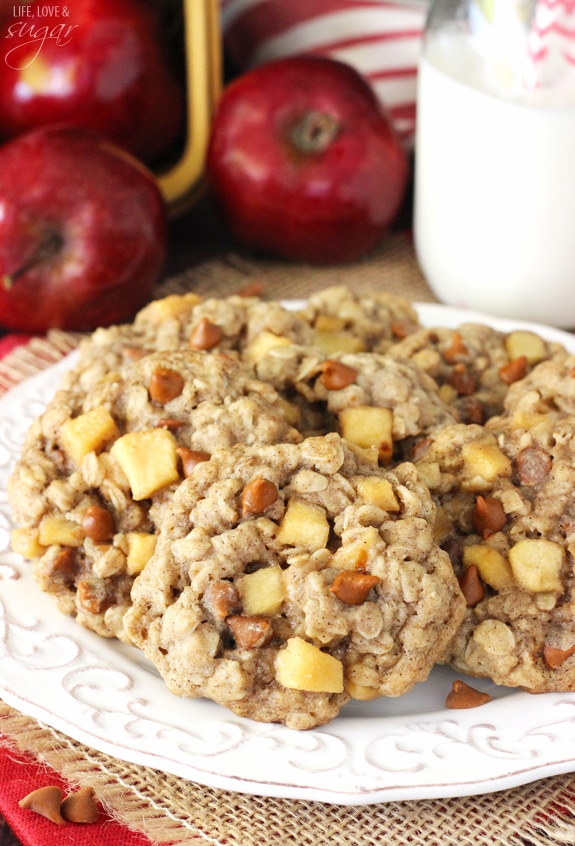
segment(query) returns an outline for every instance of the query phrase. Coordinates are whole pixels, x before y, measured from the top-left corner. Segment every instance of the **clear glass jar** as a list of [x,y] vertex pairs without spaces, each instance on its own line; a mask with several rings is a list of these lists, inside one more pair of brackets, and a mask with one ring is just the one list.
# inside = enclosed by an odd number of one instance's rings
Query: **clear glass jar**
[[[423,274],[440,302],[513,318],[538,321],[565,328],[575,327],[575,240],[572,223],[575,218],[575,74],[570,56],[574,36],[558,36],[567,27],[540,18],[537,0],[435,0],[429,13],[419,66],[416,129],[414,228],[416,251]],[[564,3],[562,14],[575,16]]]

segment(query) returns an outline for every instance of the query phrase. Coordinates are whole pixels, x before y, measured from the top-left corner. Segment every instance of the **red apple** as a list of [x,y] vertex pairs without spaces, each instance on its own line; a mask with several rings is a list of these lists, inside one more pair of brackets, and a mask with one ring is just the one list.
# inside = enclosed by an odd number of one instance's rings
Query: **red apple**
[[0,30],[2,53],[0,64],[0,138],[7,139],[34,128],[52,123],[64,122],[100,131],[147,163],[154,162],[176,139],[183,125],[185,91],[167,58],[160,23],[160,9],[150,0],[74,0],[69,4],[35,2],[28,5],[12,5],[13,13],[19,17],[8,17]]
[[145,303],[164,266],[167,249],[167,211],[165,202],[155,179],[145,166],[99,134],[78,128],[52,126],[26,133],[0,147],[0,326],[23,332],[42,332],[51,327],[73,330],[90,330],[97,326],[126,321]]
[[207,173],[217,203],[233,235],[247,247],[286,258],[321,263],[355,260],[376,245],[397,215],[406,189],[409,173],[408,159],[391,123],[365,79],[354,69],[329,57],[295,57],[269,62],[241,75],[226,88],[216,110],[207,158]]

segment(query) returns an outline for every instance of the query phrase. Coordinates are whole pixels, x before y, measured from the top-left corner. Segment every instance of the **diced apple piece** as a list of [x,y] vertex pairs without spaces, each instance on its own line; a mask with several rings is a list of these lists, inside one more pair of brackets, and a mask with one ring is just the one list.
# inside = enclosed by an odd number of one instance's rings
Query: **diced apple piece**
[[340,693],[344,691],[343,672],[343,666],[339,660],[327,653],[322,652],[319,648],[296,636],[288,640],[285,648],[278,653],[276,660],[276,678],[279,684],[287,688],[315,692]]
[[27,559],[33,559],[39,557],[45,552],[45,548],[39,541],[39,532],[37,528],[25,527],[19,527],[11,531],[11,547],[13,551]]
[[245,575],[238,584],[242,603],[243,613],[249,615],[273,615],[279,611],[285,598],[285,591],[282,568],[278,566],[268,566]]
[[512,361],[524,355],[530,365],[534,365],[542,360],[546,357],[546,346],[544,341],[540,336],[533,332],[524,330],[515,330],[508,335],[505,340],[505,346],[509,359]]
[[439,388],[438,393],[441,400],[447,405],[449,405],[454,402],[458,395],[457,391],[454,387],[447,383],[443,383]]
[[277,335],[265,329],[247,346],[244,352],[244,357],[246,361],[254,364],[260,361],[274,348],[281,346],[290,346],[292,342],[284,336]]
[[377,447],[379,460],[385,463],[392,458],[393,450],[393,413],[390,409],[370,406],[358,406],[342,409],[339,414],[340,432],[342,437],[363,448]]
[[136,575],[140,573],[154,553],[157,539],[155,535],[142,532],[128,532],[125,536],[127,544],[126,568],[129,575]]
[[69,520],[59,515],[48,515],[42,519],[39,528],[38,540],[42,547],[47,547],[53,545],[58,545],[72,547],[78,547],[82,545],[84,538],[84,533],[80,524]]
[[483,582],[498,592],[512,587],[515,583],[511,567],[506,557],[497,550],[484,544],[472,544],[463,548],[463,562],[465,566],[476,565]]
[[399,512],[400,506],[390,481],[384,478],[373,476],[363,476],[357,478],[357,488],[360,495],[366,502],[389,512]]
[[331,315],[319,313],[315,322],[315,330],[323,332],[339,332],[345,328],[345,319]]
[[100,406],[90,411],[65,421],[60,428],[60,439],[62,447],[68,456],[80,467],[84,458],[90,452],[98,452],[109,442],[118,436],[119,432],[115,422],[110,413],[104,407]]
[[320,507],[304,501],[293,498],[289,500],[278,531],[277,540],[282,544],[287,546],[302,547],[309,550],[315,550],[325,548],[328,540],[330,528],[325,511]]
[[365,343],[359,338],[347,331],[320,331],[316,330],[314,333],[314,344],[322,350],[328,357],[338,352],[352,353],[363,352],[366,348]]
[[477,483],[481,488],[483,481],[489,485],[497,478],[510,476],[512,471],[512,465],[510,460],[501,450],[496,443],[492,443],[485,441],[476,441],[464,445],[462,449],[463,460],[468,478],[466,485],[469,489],[475,489]]
[[549,592],[562,593],[563,587],[560,577],[560,573],[564,559],[564,551],[561,545],[552,541],[542,538],[527,539],[519,540],[509,551],[509,559],[517,585],[530,592],[535,593]]
[[441,483],[441,469],[437,461],[426,461],[424,460],[417,464],[418,478],[432,490],[439,487]]
[[512,416],[512,423],[514,428],[528,431],[537,427],[542,424],[545,424],[548,420],[548,415],[543,413],[532,412],[521,409],[517,409]]
[[161,489],[179,480],[177,443],[172,433],[165,429],[160,428],[127,433],[116,441],[109,452],[116,460],[127,477],[134,499],[138,501],[145,499]]
[[137,314],[135,322],[139,324],[144,322],[156,325],[168,319],[182,316],[191,311],[193,307],[202,302],[202,298],[198,295],[191,292],[183,294],[173,294],[151,302],[146,306]]
[[362,532],[360,537],[355,541],[343,545],[335,551],[329,565],[339,570],[357,570],[363,568],[367,563],[369,556],[369,551],[378,545],[382,546],[382,539],[376,527],[372,526],[368,526]]

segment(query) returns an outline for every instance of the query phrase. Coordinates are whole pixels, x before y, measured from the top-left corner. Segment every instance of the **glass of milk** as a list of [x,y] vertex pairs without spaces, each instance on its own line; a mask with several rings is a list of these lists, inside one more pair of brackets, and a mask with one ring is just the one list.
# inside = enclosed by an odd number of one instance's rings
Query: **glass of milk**
[[[419,66],[415,158],[414,236],[417,256],[423,273],[439,301],[455,306],[468,307],[500,316],[537,321],[565,328],[575,328],[575,34],[575,12],[568,0],[540,4],[546,8],[538,11],[538,0],[435,0],[429,13]],[[543,18],[562,5],[563,18],[558,24]]]

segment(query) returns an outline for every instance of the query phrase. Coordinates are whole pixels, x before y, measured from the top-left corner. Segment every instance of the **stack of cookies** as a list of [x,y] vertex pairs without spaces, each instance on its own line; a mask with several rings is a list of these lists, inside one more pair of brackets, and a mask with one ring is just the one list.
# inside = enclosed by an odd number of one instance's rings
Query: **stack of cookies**
[[471,322],[455,329],[422,327],[410,302],[384,292],[362,295],[336,286],[317,293],[298,311],[255,297],[202,298],[190,293],[152,301],[131,324],[100,329],[84,340],[56,395],[31,428],[7,490],[14,513],[13,549],[32,561],[38,587],[52,595],[61,611],[100,635],[133,643],[152,661],[173,694],[208,698],[242,716],[304,729],[328,723],[348,701],[401,695],[426,678],[436,662],[449,663],[462,672],[533,691],[575,689],[575,599],[572,594],[575,541],[575,357],[531,331],[502,332]]

